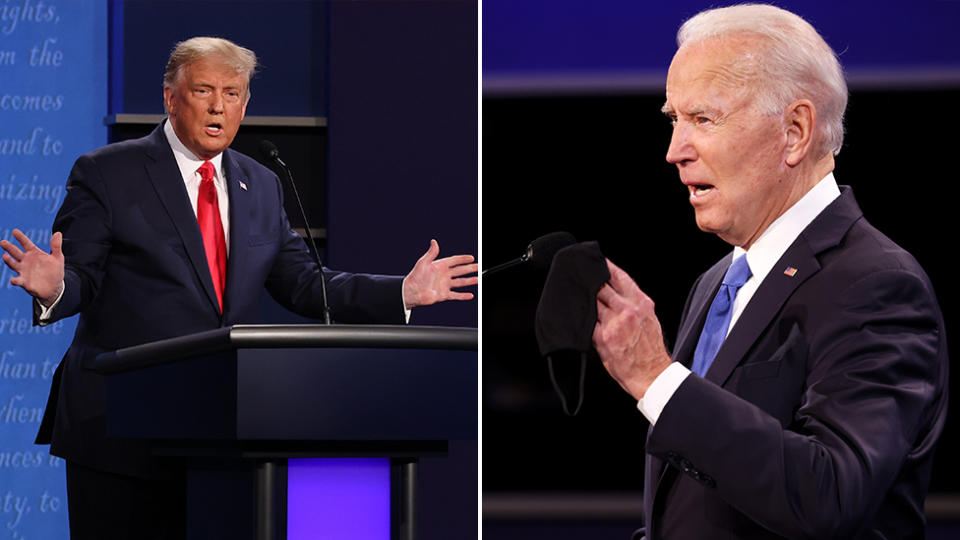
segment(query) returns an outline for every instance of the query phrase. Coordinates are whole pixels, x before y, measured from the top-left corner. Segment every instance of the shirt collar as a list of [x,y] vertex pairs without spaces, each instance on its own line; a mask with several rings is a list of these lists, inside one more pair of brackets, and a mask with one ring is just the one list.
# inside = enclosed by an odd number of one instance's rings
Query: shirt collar
[[182,143],[176,134],[168,117],[164,124],[164,133],[173,152],[182,176],[185,181],[190,181],[195,178],[200,178],[196,174],[198,169],[204,161],[210,161],[214,166],[216,175],[214,181],[219,184],[223,182],[224,175],[221,167],[223,154],[220,153],[208,160],[203,160],[198,157]]
[[754,278],[761,282],[783,254],[805,228],[832,202],[840,195],[840,190],[831,171],[799,200],[771,224],[751,246],[747,251],[738,246],[734,248],[734,258],[746,253],[748,263]]

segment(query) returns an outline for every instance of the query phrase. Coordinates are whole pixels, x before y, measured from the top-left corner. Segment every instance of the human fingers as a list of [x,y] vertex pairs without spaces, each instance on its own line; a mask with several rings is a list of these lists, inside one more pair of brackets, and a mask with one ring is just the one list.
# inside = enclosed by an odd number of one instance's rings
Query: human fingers
[[18,229],[14,229],[12,232],[13,235],[17,240],[23,248],[24,251],[29,251],[33,249],[37,249],[35,245],[31,240],[31,239]]
[[592,337],[592,341],[602,359],[607,358],[610,345],[610,331],[616,319],[615,311],[598,300],[597,305],[598,318],[593,330]]
[[601,287],[597,294],[598,303],[599,302],[606,306],[610,306],[618,295],[614,289],[607,283]]
[[0,245],[13,259],[19,260],[23,258],[23,253],[17,246],[10,242],[6,240],[0,240]]
[[56,257],[62,257],[62,245],[63,237],[61,232],[55,232],[51,238],[50,244],[51,250],[51,254]]
[[465,265],[453,267],[448,270],[450,277],[457,277],[464,276],[468,274],[474,274],[478,272],[478,264],[470,264],[469,265]]
[[627,272],[623,270],[607,258],[607,264],[610,274],[610,278],[609,282],[615,290],[622,294],[630,294],[639,291],[639,288]]
[[597,305],[598,323],[603,323],[611,318],[613,313],[613,309],[608,306],[610,305],[603,303],[598,297],[597,301]]
[[609,269],[611,274],[611,278],[609,282],[618,293],[632,303],[637,304],[644,304],[648,302],[652,302],[652,299],[642,290],[628,273],[607,259]]
[[[594,346],[598,348],[599,353],[599,339],[601,335],[602,320],[598,315],[598,319],[595,324],[592,335],[592,342]],[[600,310],[598,301],[598,314]]]
[[26,289],[25,283],[26,284],[25,278],[21,275],[10,277],[10,283],[15,286],[20,287]]
[[[456,268],[462,266],[468,267],[474,260],[473,255],[465,254],[436,259],[436,263],[449,268]],[[476,271],[478,265],[473,265],[473,271]]]
[[431,265],[435,260],[439,252],[439,246],[437,245],[435,240],[431,240],[431,241],[426,252],[421,255],[415,264],[413,268],[423,268],[424,266]]
[[431,239],[429,244],[428,249],[425,253],[421,258],[421,260],[433,261],[439,254],[439,247],[438,243],[435,239]]
[[478,284],[478,278],[475,276],[472,277],[451,279],[451,288],[457,288],[470,286]]
[[2,258],[3,262],[12,270],[19,273],[19,261],[7,253],[3,253]]

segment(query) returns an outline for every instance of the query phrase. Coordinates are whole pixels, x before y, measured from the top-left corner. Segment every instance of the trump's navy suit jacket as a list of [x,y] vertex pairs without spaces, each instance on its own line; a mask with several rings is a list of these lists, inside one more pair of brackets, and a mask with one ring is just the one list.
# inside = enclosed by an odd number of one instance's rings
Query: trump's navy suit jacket
[[[256,322],[258,302],[264,288],[283,306],[306,316],[321,317],[319,273],[301,238],[291,231],[282,203],[282,189],[277,176],[251,158],[228,149],[221,160],[229,198],[230,236],[223,313],[219,310],[197,222],[180,171],[161,125],[145,138],[108,145],[78,158],[68,179],[66,197],[52,228],[64,234],[65,292],[53,315],[54,320],[80,313],[75,337],[56,373],[37,442],[52,442],[51,453],[94,468],[132,474],[148,473],[150,465],[145,453],[133,444],[107,439],[104,432],[105,390],[102,377],[86,369],[97,353],[244,322]],[[401,278],[325,271],[332,317],[340,322],[403,323]]]
[[[648,539],[841,538],[923,538],[924,527],[923,501],[929,482],[934,447],[944,424],[947,399],[947,352],[943,320],[929,280],[914,258],[866,222],[848,187],[803,231],[765,278],[726,339],[704,379],[692,374],[681,384],[648,434],[644,506]],[[684,311],[673,358],[689,366],[708,309],[730,262],[729,256],[701,276],[693,288]]]

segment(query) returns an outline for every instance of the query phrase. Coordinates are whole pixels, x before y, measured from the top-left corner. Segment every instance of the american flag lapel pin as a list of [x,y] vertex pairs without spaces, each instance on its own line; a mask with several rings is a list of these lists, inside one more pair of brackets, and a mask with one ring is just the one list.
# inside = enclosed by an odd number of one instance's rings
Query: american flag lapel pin
[[239,185],[241,189],[245,191],[247,190],[247,186],[243,181],[239,181]]
[[789,266],[784,270],[783,274],[789,277],[793,277],[797,274],[797,269],[791,266]]

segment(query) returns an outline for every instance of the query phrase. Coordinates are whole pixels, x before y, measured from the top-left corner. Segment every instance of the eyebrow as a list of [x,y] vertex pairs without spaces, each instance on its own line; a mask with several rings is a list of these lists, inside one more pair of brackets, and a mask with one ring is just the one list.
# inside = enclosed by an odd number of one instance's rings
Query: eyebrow
[[[720,115],[721,111],[715,108],[701,105],[699,105],[685,112],[678,113],[681,115],[691,117],[704,114],[715,115]],[[661,112],[666,115],[671,117],[678,114],[667,102],[661,107]]]
[[[205,87],[216,88],[217,86],[214,82],[204,81],[198,81],[193,84],[193,86],[197,87],[201,86]],[[222,87],[224,88],[242,88],[242,85],[227,84]]]
[[[214,90],[218,87],[215,84],[207,82],[200,82],[195,84],[191,88],[193,89],[202,88],[210,90]],[[227,85],[227,86],[222,87],[222,91],[235,91],[239,93],[246,92],[242,86]]]

